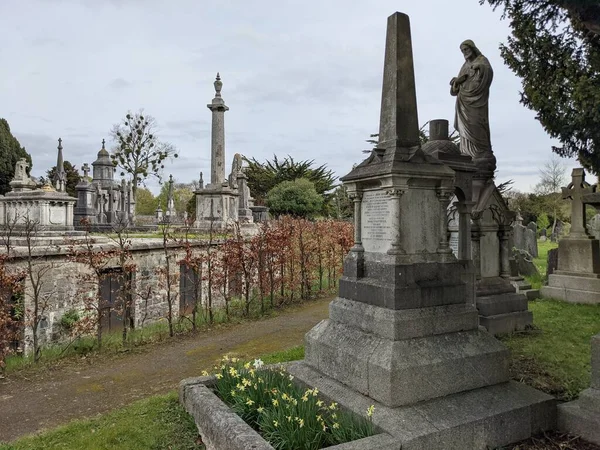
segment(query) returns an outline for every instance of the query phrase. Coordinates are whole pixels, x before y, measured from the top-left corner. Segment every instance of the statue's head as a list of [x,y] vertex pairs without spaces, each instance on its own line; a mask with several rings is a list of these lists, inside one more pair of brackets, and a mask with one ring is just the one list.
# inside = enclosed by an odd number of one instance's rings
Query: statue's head
[[464,56],[466,60],[472,60],[481,55],[481,53],[472,40],[464,40],[460,45],[460,49]]

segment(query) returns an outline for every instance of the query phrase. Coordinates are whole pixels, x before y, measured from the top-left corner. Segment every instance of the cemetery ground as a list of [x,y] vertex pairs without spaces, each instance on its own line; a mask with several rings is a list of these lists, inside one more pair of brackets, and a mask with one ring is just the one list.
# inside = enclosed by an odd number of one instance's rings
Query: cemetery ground
[[[1,450],[62,448],[135,449],[158,448],[201,449],[194,423],[181,407],[173,390],[182,378],[198,375],[203,369],[209,369],[225,352],[249,359],[274,351],[267,363],[303,358],[302,338],[305,332],[326,316],[330,297],[302,305],[275,316],[258,321],[218,327],[195,336],[185,336],[106,359],[90,358],[75,360],[71,358],[54,368],[47,367],[41,370],[24,369],[0,381],[0,438],[8,440],[65,423],[75,418],[93,417],[89,419],[77,420],[35,436],[25,437],[0,447]],[[596,305],[578,305],[546,299],[529,301],[529,309],[534,313],[534,326],[529,330],[499,337],[510,349],[512,354],[511,374],[513,378],[555,396],[560,401],[572,400],[590,384],[590,337],[600,331],[600,307]],[[546,433],[510,448],[516,450],[561,449],[593,450],[598,448],[575,437],[556,433]],[[541,273],[545,274],[545,254],[557,244],[540,243],[540,256],[535,261]]]

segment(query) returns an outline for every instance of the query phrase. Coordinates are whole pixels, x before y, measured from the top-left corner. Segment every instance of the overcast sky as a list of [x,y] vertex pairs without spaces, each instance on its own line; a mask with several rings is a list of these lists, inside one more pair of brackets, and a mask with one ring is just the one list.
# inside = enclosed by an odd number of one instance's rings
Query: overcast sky
[[[78,166],[95,161],[102,140],[129,110],[134,112],[142,108],[157,119],[160,137],[176,146],[181,158],[168,162],[165,171],[180,182],[191,182],[204,172],[207,183],[210,172],[210,112],[206,106],[214,96],[213,81],[218,70],[224,84],[222,95],[230,109],[225,116],[227,173],[235,152],[260,161],[290,155],[296,160],[314,160],[316,165],[325,164],[341,177],[366,156],[360,152],[370,146],[364,140],[378,129],[386,18],[396,10],[410,15],[420,123],[436,118],[454,119],[454,98],[449,95],[449,80],[456,75],[464,60],[458,46],[464,39],[472,39],[495,68],[490,101],[491,142],[498,161],[498,182],[514,179],[517,190],[530,191],[539,178],[539,167],[551,157],[551,141],[531,112],[519,104],[520,81],[503,63],[497,46],[509,36],[508,22],[500,20],[500,13],[474,0],[365,1],[361,0],[218,0],[0,0],[0,115],[7,119],[15,136],[34,158],[33,175],[40,176],[56,162],[57,139],[62,136],[65,158]],[[569,172],[576,162],[565,160]],[[158,184],[150,183],[151,190],[158,191]]]

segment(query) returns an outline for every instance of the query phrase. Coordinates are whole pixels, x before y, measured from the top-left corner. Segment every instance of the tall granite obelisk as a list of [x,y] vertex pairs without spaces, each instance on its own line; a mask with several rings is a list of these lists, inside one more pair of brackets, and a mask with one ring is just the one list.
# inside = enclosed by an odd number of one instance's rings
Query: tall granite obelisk
[[[375,405],[374,424],[381,432],[378,438],[364,443],[359,448],[420,449],[483,449],[506,445],[553,426],[552,398],[523,385],[509,382],[508,351],[504,345],[479,328],[478,315],[473,299],[471,261],[458,261],[450,249],[448,238],[447,211],[452,196],[461,194],[455,190],[455,171],[439,159],[423,152],[419,143],[416,97],[409,17],[396,12],[388,20],[381,110],[380,143],[368,158],[342,178],[355,205],[355,244],[346,258],[338,296],[330,305],[328,318],[317,325],[305,335],[305,360],[289,366],[287,370],[303,383],[317,388],[328,398],[360,415],[370,404]],[[463,194],[459,200],[465,205],[472,200]]]
[[225,175],[225,142],[224,115],[229,109],[222,98],[221,91],[223,84],[219,72],[214,83],[215,95],[208,107],[212,113],[211,148],[211,176],[210,183],[205,186],[201,186],[195,191],[196,199],[196,219],[193,227],[203,230],[224,229],[231,226],[238,221],[238,193],[237,184],[231,184]]
[[53,180],[54,186],[57,192],[66,192],[66,185],[67,179],[66,172],[64,168],[64,162],[63,153],[62,140],[60,137],[58,140],[58,146],[57,161],[56,168]]
[[215,91],[215,96],[210,104],[207,104],[208,109],[210,109],[212,113],[211,155],[211,184],[215,186],[219,185],[225,181],[225,142],[224,119],[224,113],[229,110],[224,101],[221,95],[221,91],[223,84],[218,72],[214,83]]

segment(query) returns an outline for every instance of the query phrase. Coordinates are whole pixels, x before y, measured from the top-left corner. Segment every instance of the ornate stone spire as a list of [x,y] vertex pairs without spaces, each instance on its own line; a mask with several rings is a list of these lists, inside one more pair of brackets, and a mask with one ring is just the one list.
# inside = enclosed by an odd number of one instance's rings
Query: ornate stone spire
[[64,162],[62,150],[63,150],[62,143],[62,139],[59,137],[57,150],[58,148],[57,161],[56,168],[53,180],[55,189],[59,192],[66,192],[66,173],[64,167]]

